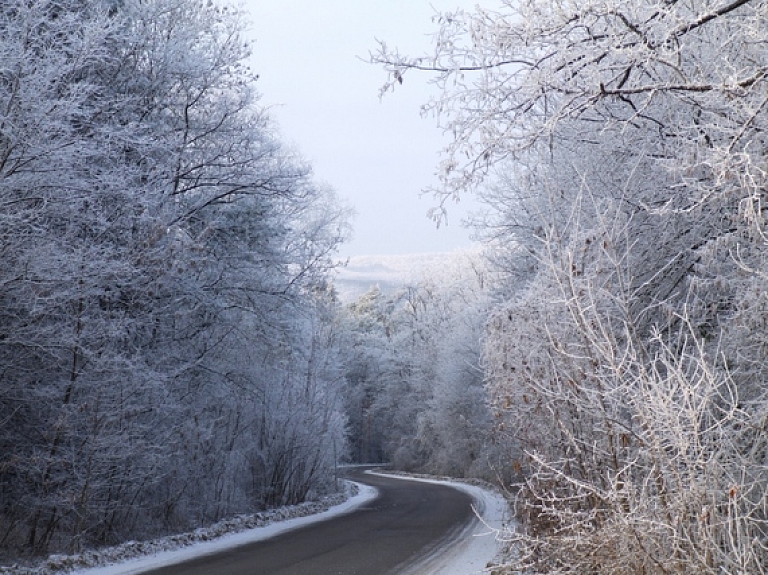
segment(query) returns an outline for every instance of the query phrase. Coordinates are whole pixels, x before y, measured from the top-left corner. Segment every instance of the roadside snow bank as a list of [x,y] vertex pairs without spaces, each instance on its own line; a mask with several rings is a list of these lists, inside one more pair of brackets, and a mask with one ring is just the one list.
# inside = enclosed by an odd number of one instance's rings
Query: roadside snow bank
[[501,494],[489,488],[448,479],[437,479],[420,476],[415,476],[368,471],[367,473],[405,480],[430,483],[449,486],[464,492],[472,497],[476,518],[468,527],[401,575],[463,575],[488,574],[490,565],[503,553],[509,534],[516,528],[508,503]]
[[133,575],[157,568],[273,537],[287,531],[350,512],[375,498],[378,492],[374,487],[347,481],[348,487],[345,493],[327,497],[319,501],[284,507],[225,520],[206,528],[201,528],[189,533],[169,536],[146,542],[129,542],[113,547],[69,556],[59,555],[51,556],[38,567],[0,567],[0,575],[50,575],[64,573],[75,575]]

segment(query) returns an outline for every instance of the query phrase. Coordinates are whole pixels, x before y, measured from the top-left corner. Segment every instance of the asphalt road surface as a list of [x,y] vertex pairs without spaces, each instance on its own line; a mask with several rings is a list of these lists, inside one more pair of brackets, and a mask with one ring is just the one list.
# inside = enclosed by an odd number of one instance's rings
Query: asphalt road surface
[[449,541],[475,519],[469,495],[447,486],[413,482],[365,474],[360,470],[347,471],[347,478],[378,488],[379,496],[354,512],[288,532],[274,538],[148,572],[149,575],[391,575],[402,572]]

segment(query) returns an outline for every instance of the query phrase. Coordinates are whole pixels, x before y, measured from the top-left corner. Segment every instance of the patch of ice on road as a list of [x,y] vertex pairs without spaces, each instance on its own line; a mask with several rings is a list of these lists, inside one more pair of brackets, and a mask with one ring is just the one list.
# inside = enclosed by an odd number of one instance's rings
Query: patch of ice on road
[[457,537],[448,541],[422,561],[414,565],[401,575],[472,575],[489,573],[488,564],[498,557],[502,551],[509,534],[514,529],[515,523],[511,516],[508,503],[502,495],[489,489],[452,480],[433,479],[368,471],[368,473],[406,480],[430,483],[449,486],[464,492],[473,498],[474,506],[478,519]]
[[72,573],[72,575],[134,575],[158,568],[226,550],[250,543],[265,540],[291,530],[348,513],[369,502],[377,496],[377,490],[371,486],[350,482],[357,486],[358,493],[345,501],[322,512],[284,520],[226,535],[207,541],[197,542],[191,545],[162,551],[154,554],[129,560],[111,565],[81,570]]

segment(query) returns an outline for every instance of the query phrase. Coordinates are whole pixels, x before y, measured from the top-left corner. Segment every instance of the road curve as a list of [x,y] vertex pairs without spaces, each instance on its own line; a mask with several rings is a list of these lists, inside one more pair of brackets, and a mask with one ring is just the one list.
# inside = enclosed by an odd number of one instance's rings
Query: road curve
[[451,487],[364,474],[361,470],[350,470],[346,473],[350,479],[373,486],[379,491],[378,497],[354,512],[321,522],[262,541],[147,572],[149,575],[394,575],[433,552],[445,540],[454,537],[475,520],[470,496]]

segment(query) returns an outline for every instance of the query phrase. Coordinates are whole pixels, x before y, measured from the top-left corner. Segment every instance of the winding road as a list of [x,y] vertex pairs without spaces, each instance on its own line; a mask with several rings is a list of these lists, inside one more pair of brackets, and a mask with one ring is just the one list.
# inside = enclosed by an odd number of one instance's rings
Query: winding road
[[389,575],[414,571],[411,567],[459,537],[476,519],[471,507],[472,497],[448,486],[414,482],[369,474],[357,469],[348,471],[346,475],[349,479],[375,487],[379,492],[378,497],[351,513],[288,532],[270,539],[147,572],[151,575]]

